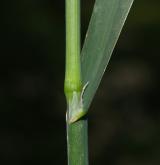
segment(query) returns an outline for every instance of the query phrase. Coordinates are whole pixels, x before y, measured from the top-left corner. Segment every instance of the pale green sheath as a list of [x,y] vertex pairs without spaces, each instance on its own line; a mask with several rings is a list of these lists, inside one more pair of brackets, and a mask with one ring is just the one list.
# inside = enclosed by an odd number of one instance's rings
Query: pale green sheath
[[79,9],[80,4],[80,0],[66,0],[66,8],[68,9],[66,12],[66,62],[65,83],[64,87],[67,103],[67,116],[66,118],[68,123],[72,123],[76,121],[82,117],[87,112],[84,110],[83,103],[83,94],[85,87],[83,88],[82,84],[81,73],[80,52],[80,7]]

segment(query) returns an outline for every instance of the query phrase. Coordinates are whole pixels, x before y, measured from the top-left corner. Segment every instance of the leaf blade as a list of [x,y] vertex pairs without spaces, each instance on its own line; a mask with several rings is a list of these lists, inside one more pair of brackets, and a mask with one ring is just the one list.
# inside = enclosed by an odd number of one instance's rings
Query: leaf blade
[[99,85],[106,68],[121,31],[126,19],[133,2],[133,0],[96,0],[93,11],[91,19],[82,51],[81,56],[82,74],[83,84],[89,83],[89,84],[85,91],[83,96],[84,104],[85,109],[88,109],[94,96]]

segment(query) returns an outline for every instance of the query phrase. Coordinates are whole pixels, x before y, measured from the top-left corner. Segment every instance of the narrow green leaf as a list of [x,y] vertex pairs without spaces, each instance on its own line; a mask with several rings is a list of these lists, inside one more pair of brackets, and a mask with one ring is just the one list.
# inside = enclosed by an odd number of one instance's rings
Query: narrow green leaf
[[82,51],[82,56],[81,60],[82,66],[82,72],[83,84],[89,83],[84,93],[83,98],[84,102],[84,106],[87,110],[88,109],[91,102],[98,87],[105,70],[117,41],[123,26],[132,4],[134,0],[96,0],[93,12],[88,30]]

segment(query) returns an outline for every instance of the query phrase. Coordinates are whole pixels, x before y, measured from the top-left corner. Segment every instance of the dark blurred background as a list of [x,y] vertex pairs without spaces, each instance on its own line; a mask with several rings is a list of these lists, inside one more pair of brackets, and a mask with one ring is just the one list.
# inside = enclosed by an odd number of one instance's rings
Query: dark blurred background
[[[1,32],[0,78],[0,164],[16,164],[18,165],[33,164],[54,165],[67,164],[66,149],[65,115],[66,105],[63,90],[65,55],[65,5],[63,0],[1,0],[1,7],[2,15],[1,24]],[[134,4],[121,35],[101,84],[89,112],[89,139],[90,165],[160,165],[160,119],[159,82],[160,78],[159,74],[160,54],[159,48],[160,40],[160,0],[154,0],[150,1],[142,0],[137,0]],[[82,42],[83,42],[92,10],[94,1],[92,0],[82,0]]]

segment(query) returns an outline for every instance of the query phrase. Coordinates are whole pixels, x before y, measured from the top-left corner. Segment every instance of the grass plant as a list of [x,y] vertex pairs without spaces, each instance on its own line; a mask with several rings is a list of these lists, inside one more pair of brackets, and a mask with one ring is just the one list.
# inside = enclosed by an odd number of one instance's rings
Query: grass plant
[[119,36],[133,2],[133,0],[96,0],[95,3],[90,23],[88,29],[83,47],[81,52],[80,41],[80,0],[66,0],[66,61],[65,80],[64,87],[67,103],[66,123],[67,127],[67,137],[68,159],[68,165],[88,165],[88,130],[86,114],[87,114],[89,107],[99,85],[110,58]]

